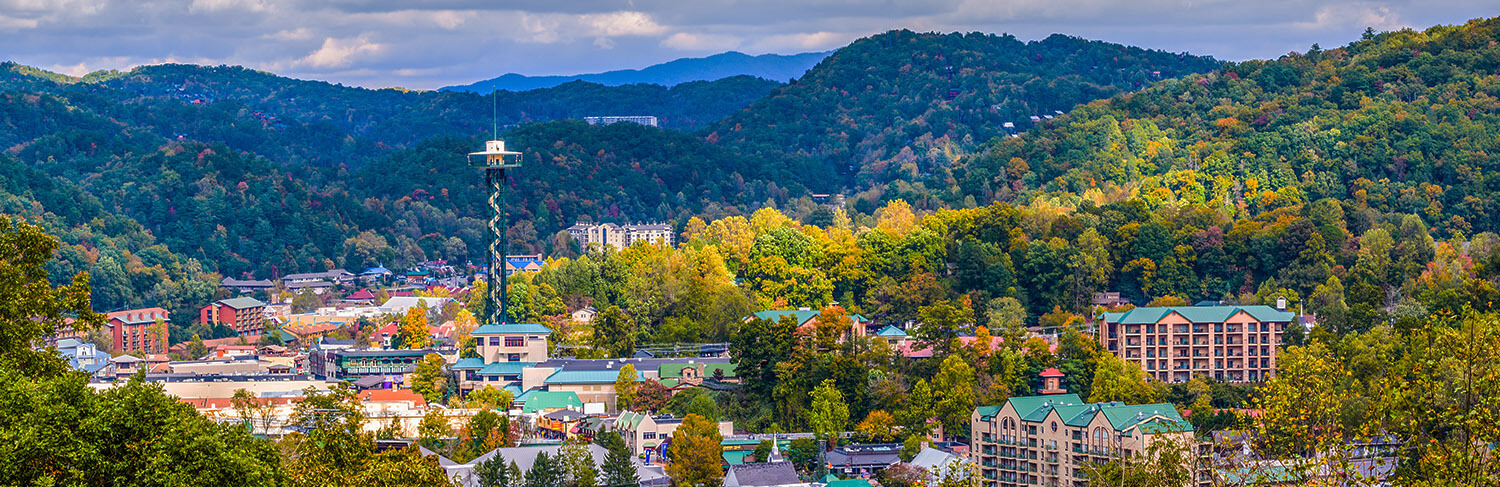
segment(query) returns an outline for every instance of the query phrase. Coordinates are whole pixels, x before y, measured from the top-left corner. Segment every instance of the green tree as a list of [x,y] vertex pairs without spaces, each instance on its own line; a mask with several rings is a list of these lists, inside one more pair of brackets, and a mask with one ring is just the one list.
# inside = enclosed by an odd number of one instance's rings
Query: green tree
[[935,417],[933,390],[926,380],[919,379],[908,396],[900,416],[902,425],[913,434],[925,436],[932,431],[928,421]]
[[429,353],[416,366],[412,376],[412,391],[422,395],[429,402],[439,402],[446,390],[447,377],[445,372],[446,362],[438,353]]
[[593,326],[593,333],[590,343],[597,351],[601,351],[612,357],[629,357],[633,355],[638,331],[635,322],[617,306],[610,306],[602,311],[592,322]]
[[513,487],[520,483],[520,479],[516,479],[511,476],[502,452],[496,451],[494,455],[476,465],[474,471],[479,487]]
[[958,337],[965,328],[972,324],[972,312],[965,303],[954,304],[950,301],[944,300],[930,306],[922,307],[919,311],[921,322],[913,332],[917,340],[923,347],[932,349],[935,356],[945,356],[950,354],[956,349]]
[[558,454],[566,477],[565,485],[569,487],[598,487],[599,472],[586,443],[576,442],[571,442],[566,444],[560,449]]
[[1086,465],[1082,468],[1091,482],[1096,482],[1100,485],[1124,485],[1146,487],[1178,487],[1191,484],[1194,477],[1193,467],[1196,461],[1192,447],[1175,438],[1163,438],[1152,442],[1146,451],[1131,457],[1113,459],[1104,463]]
[[560,459],[549,455],[545,452],[539,452],[531,467],[525,474],[523,487],[565,487],[567,478]]
[[607,450],[606,456],[602,468],[605,475],[603,481],[604,487],[633,487],[639,485],[639,479],[632,458],[632,454],[619,434],[612,432],[600,432],[594,441]]
[[[58,241],[36,226],[0,213],[0,299],[0,350],[0,367],[24,372],[34,377],[58,376],[67,368],[55,353],[45,349],[37,350],[32,348],[42,338],[52,334],[61,326],[72,326],[76,329],[94,329],[102,324],[103,316],[91,311],[89,275],[83,272],[73,275],[68,284],[57,286],[51,285],[45,266],[59,246]],[[76,321],[70,325],[66,321],[76,316]]]
[[937,374],[933,378],[932,387],[934,395],[938,398],[934,405],[934,413],[944,428],[943,432],[945,437],[964,436],[968,433],[968,427],[976,399],[976,383],[974,370],[957,355],[949,355],[942,363]]
[[686,416],[674,435],[669,450],[671,461],[666,468],[667,475],[672,478],[674,485],[698,487],[717,487],[722,484],[723,470],[720,465],[722,461],[722,437],[715,422],[694,413]]
[[639,375],[633,364],[626,364],[621,367],[616,379],[614,386],[617,395],[616,410],[622,411],[629,410],[636,396],[636,392],[639,385]]
[[826,379],[810,393],[812,404],[808,414],[808,422],[815,433],[824,438],[847,431],[849,418],[849,408],[840,392],[832,379]]
[[1127,362],[1112,354],[1107,353],[1099,355],[1089,392],[1088,402],[1099,402],[1118,401],[1134,404],[1148,403],[1157,400],[1156,391],[1149,382],[1145,372],[1135,362]]
[[434,408],[426,412],[418,424],[418,434],[421,444],[430,449],[435,449],[440,442],[452,437],[454,433],[448,415],[440,408]]

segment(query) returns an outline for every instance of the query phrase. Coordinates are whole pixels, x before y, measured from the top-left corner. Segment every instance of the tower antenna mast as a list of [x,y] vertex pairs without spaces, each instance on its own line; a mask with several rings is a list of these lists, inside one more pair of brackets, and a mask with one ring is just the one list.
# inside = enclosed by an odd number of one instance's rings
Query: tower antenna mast
[[507,249],[506,232],[508,221],[506,213],[504,191],[507,184],[506,169],[519,168],[522,153],[506,150],[505,141],[497,139],[485,141],[485,150],[467,154],[470,166],[484,171],[487,185],[490,191],[488,202],[494,213],[489,222],[490,237],[488,261],[486,307],[488,313],[486,324],[501,324],[509,322],[506,314],[507,296],[505,253]]

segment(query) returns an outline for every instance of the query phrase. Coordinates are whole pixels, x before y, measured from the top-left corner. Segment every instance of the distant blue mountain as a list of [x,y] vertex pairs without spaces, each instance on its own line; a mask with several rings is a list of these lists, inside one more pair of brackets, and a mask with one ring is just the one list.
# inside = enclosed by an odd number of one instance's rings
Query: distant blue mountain
[[769,54],[754,56],[731,51],[703,58],[683,58],[637,70],[633,69],[565,76],[527,76],[513,73],[467,85],[445,87],[440,90],[487,93],[495,89],[519,91],[553,87],[568,82],[580,80],[610,86],[645,83],[669,86],[691,81],[715,80],[738,75],[749,75],[780,82],[800,76],[832,52],[818,52],[789,55]]

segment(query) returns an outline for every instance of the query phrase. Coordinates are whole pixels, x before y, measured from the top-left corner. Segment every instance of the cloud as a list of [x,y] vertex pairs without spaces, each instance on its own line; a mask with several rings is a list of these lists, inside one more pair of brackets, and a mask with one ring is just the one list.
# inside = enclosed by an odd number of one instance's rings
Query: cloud
[[1329,47],[1355,40],[1367,26],[1382,30],[1464,22],[1470,18],[1496,15],[1491,2],[1473,0],[1071,0],[627,0],[139,0],[0,0],[0,40],[10,61],[74,72],[85,69],[120,69],[168,58],[213,64],[237,64],[290,76],[359,85],[427,88],[466,83],[510,72],[529,74],[570,74],[643,67],[681,57],[733,49],[753,54],[832,50],[861,37],[901,27],[921,31],[1010,33],[1027,40],[1060,33],[1151,48],[1207,54],[1230,60],[1274,57],[1316,42]]
[[739,37],[730,35],[678,32],[668,37],[661,42],[662,46],[685,51],[724,51],[736,49],[742,44],[743,39]]
[[356,57],[380,52],[384,48],[382,44],[371,42],[365,34],[353,39],[345,39],[325,38],[321,47],[300,60],[299,64],[317,68],[343,68],[351,66],[354,62]]
[[35,19],[20,18],[12,17],[0,14],[0,31],[16,31],[36,28],[40,24],[39,20]]
[[264,0],[192,0],[188,10],[195,13],[206,12],[231,11],[240,11],[261,12],[269,10],[272,7]]
[[646,36],[659,35],[666,32],[666,28],[655,23],[649,15],[639,12],[624,11],[601,14],[592,14],[580,16],[580,20],[591,27],[594,35],[603,37],[630,36]]

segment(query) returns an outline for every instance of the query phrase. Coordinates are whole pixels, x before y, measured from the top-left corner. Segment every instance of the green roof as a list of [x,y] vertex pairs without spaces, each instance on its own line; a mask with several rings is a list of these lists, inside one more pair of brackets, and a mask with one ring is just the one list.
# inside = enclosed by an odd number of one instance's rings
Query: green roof
[[907,333],[892,325],[888,325],[876,333],[877,336],[888,338],[893,338],[908,337]]
[[835,474],[829,473],[824,476],[820,481],[824,483],[836,482],[840,480]]
[[682,376],[681,372],[683,368],[695,367],[695,364],[687,363],[664,363],[658,367],[658,375],[662,378],[678,378]]
[[1014,397],[1006,400],[1023,420],[1034,422],[1041,421],[1054,406],[1060,405],[1083,404],[1082,399],[1074,393],[1065,394],[1036,396]]
[[535,363],[523,362],[497,362],[486,364],[479,372],[480,375],[520,375],[525,368],[531,367]]
[[729,465],[741,465],[745,463],[745,458],[754,454],[754,450],[750,451],[728,451],[722,452],[723,460]]
[[531,413],[549,409],[564,409],[570,406],[581,409],[583,404],[575,392],[567,391],[550,391],[532,390],[524,394],[515,401],[520,402],[524,401],[523,412]]
[[727,378],[736,377],[736,366],[731,363],[708,363],[704,365],[704,378],[710,378],[715,377],[717,371],[723,370],[723,376]]
[[[544,380],[544,384],[613,384],[619,376],[619,370],[577,370],[573,371],[564,370],[555,372]],[[645,377],[642,373],[637,372],[637,381],[644,381]]]
[[237,309],[242,309],[258,307],[264,307],[265,303],[253,298],[247,297],[237,297],[219,301],[220,304]]
[[283,342],[293,342],[297,340],[297,337],[284,329],[277,329],[278,333],[280,337]]
[[[799,326],[806,323],[820,314],[821,310],[798,310],[768,310],[755,313],[753,316],[767,320],[775,321],[779,320],[784,316],[790,316],[797,320]],[[850,314],[850,318],[857,322],[868,322],[869,320],[858,314]]]
[[980,406],[975,409],[976,414],[977,413],[981,420],[989,420],[999,413],[1003,406]]
[[867,479],[850,479],[848,480],[839,480],[827,483],[827,487],[873,487]]
[[473,357],[469,358],[462,358],[450,368],[454,370],[478,370],[484,368],[485,365],[482,358]]
[[673,388],[680,384],[680,381],[677,379],[663,379],[657,382],[661,383],[660,384],[668,388]]
[[1130,406],[1124,405],[1102,408],[1102,412],[1106,418],[1117,431],[1124,431],[1138,426],[1143,432],[1150,433],[1177,432],[1189,432],[1194,430],[1191,424],[1184,420],[1173,405],[1162,403],[1156,404],[1134,405]]
[[496,324],[492,323],[483,325],[474,330],[470,335],[521,335],[550,334],[551,330],[544,326],[539,324],[530,324],[510,323]]
[[1261,322],[1289,322],[1295,317],[1295,313],[1276,309],[1263,305],[1250,305],[1246,306],[1189,306],[1167,307],[1147,307],[1137,308],[1121,313],[1102,313],[1103,320],[1109,323],[1128,324],[1152,324],[1171,314],[1178,314],[1191,323],[1221,323],[1242,311]]

